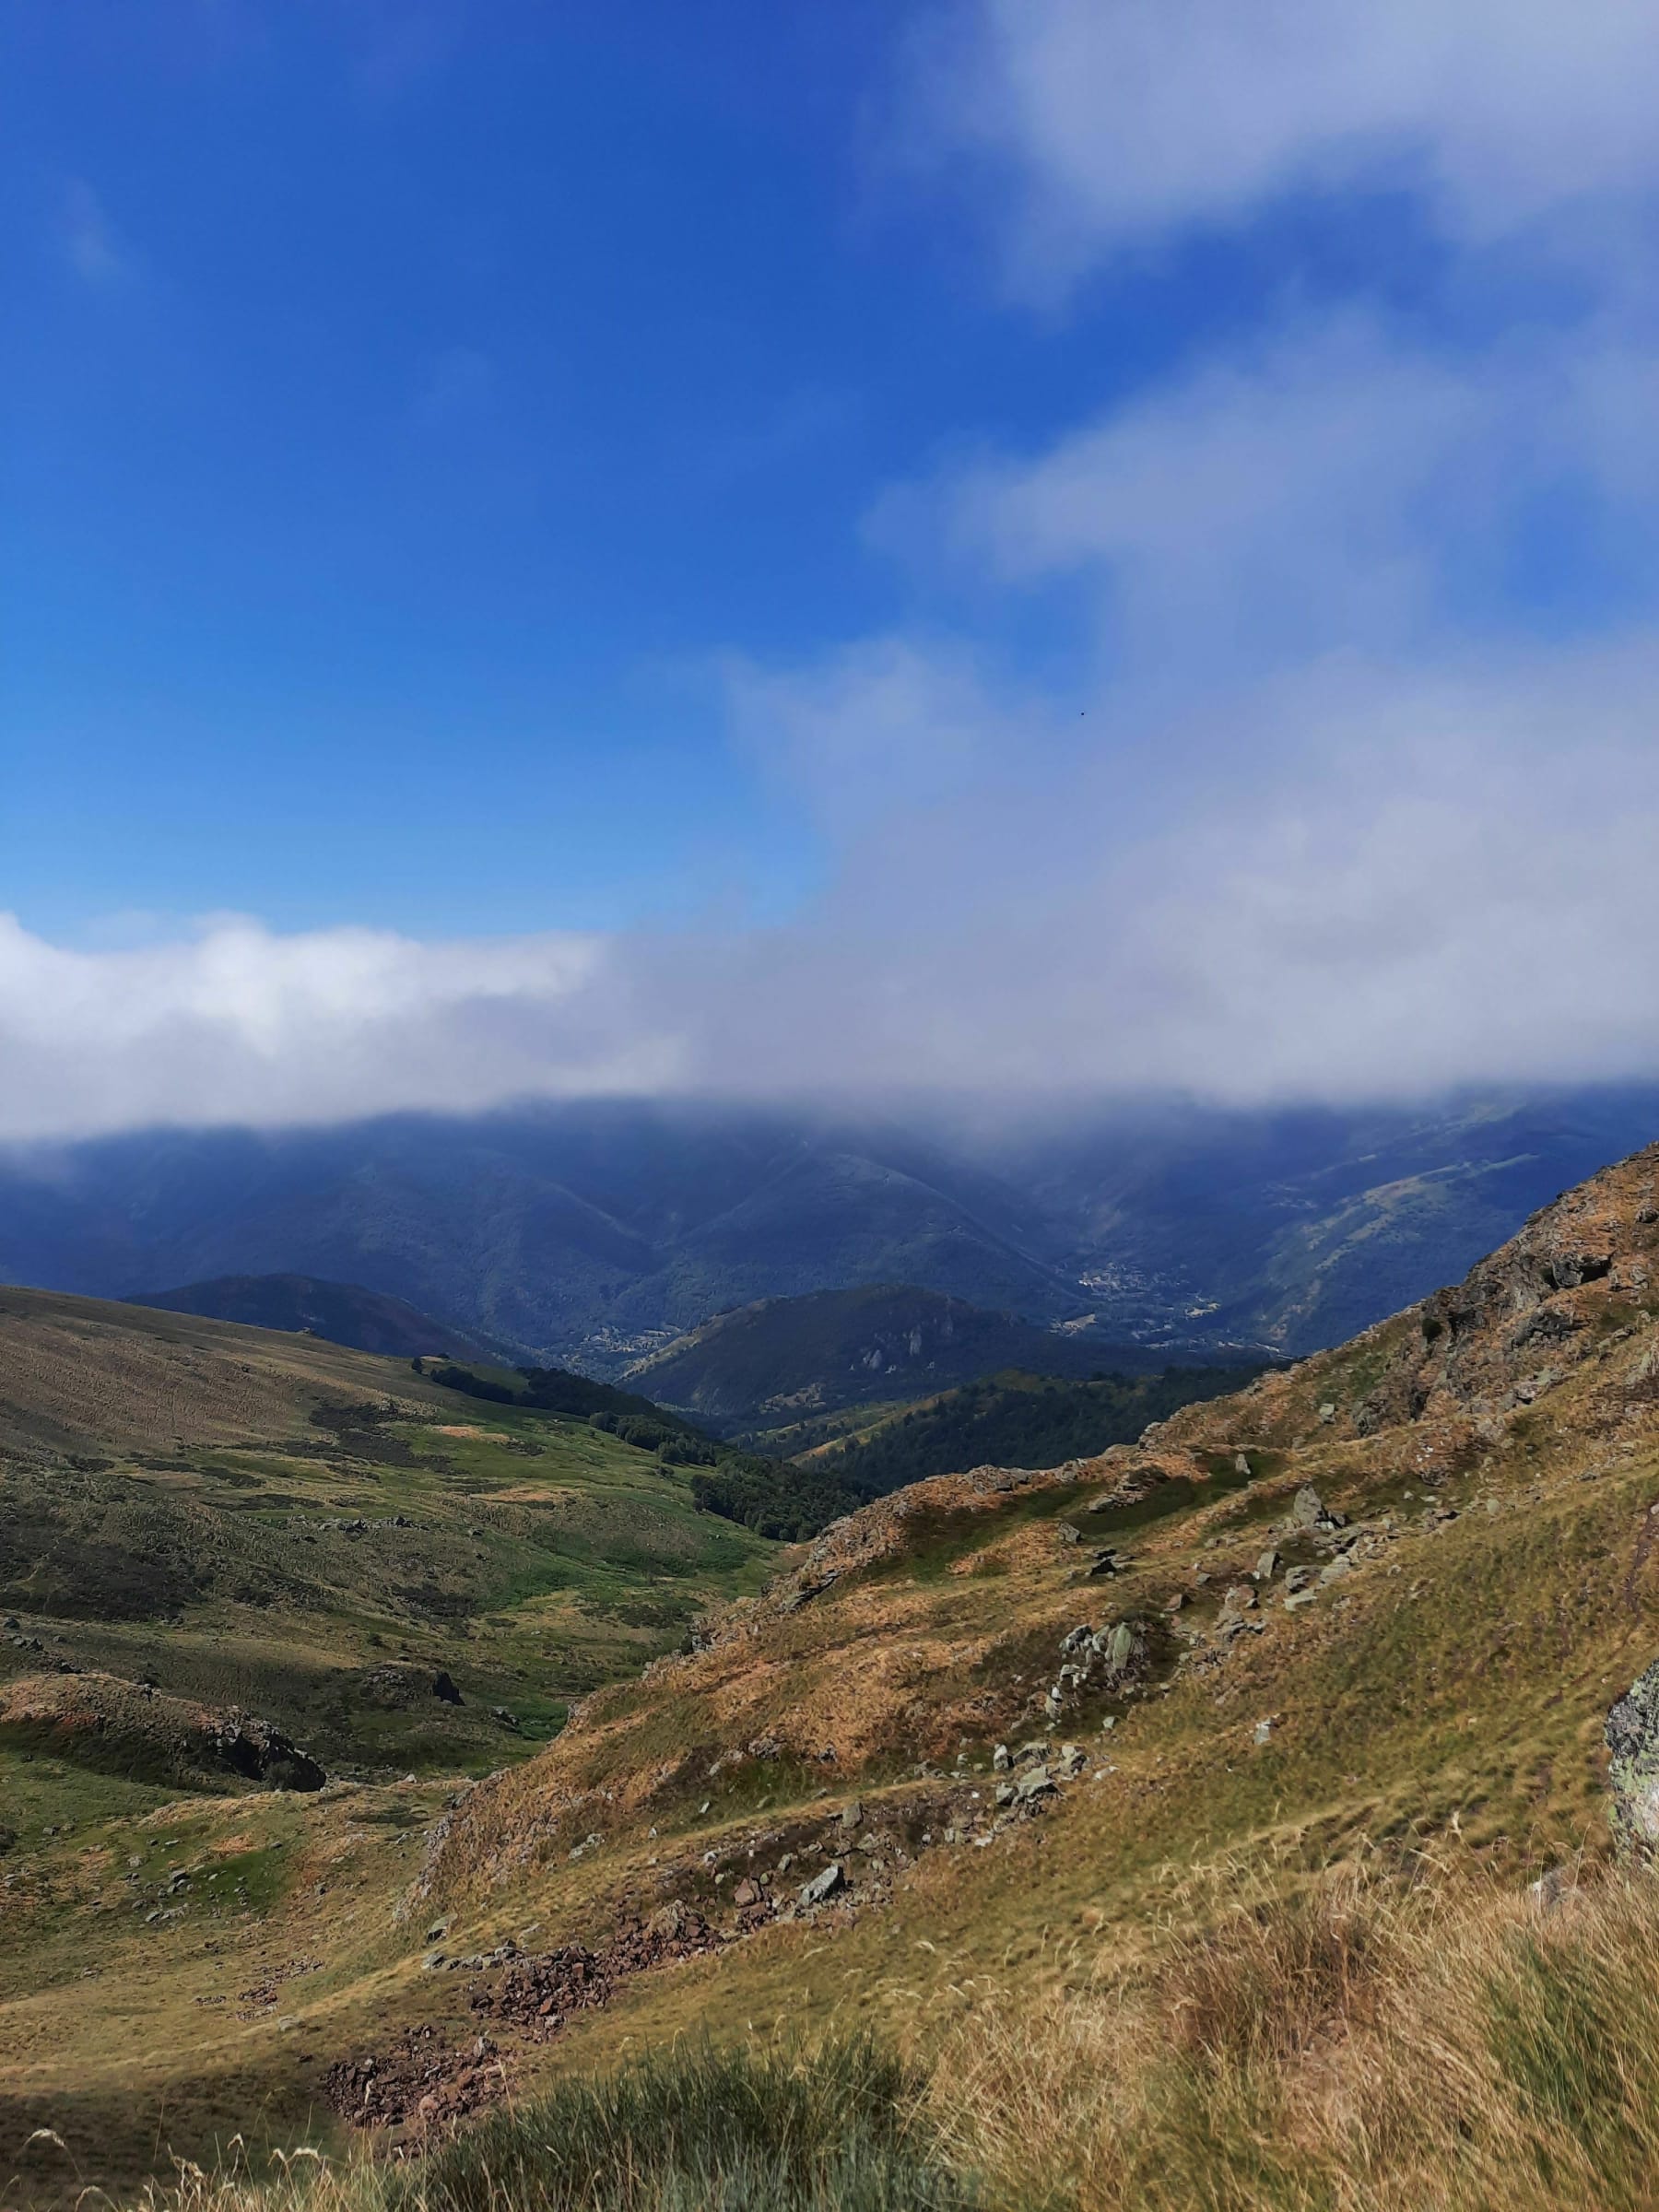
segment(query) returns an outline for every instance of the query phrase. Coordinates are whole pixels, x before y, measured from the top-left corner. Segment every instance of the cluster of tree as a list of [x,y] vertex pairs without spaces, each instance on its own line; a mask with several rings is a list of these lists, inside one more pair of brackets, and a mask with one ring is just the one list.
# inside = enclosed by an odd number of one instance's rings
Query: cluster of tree
[[706,1466],[717,1464],[722,1449],[711,1439],[688,1428],[675,1418],[600,1410],[586,1416],[588,1425],[617,1436],[623,1441],[642,1450],[654,1452],[668,1464],[684,1466]]
[[665,1430],[696,1435],[691,1424],[643,1396],[563,1369],[525,1366],[511,1371],[517,1380],[506,1381],[507,1370],[481,1372],[473,1367],[431,1357],[412,1359],[413,1371],[436,1383],[489,1402],[521,1406],[587,1420],[602,1416],[653,1422]]
[[779,1540],[796,1540],[811,1535],[861,1500],[838,1478],[743,1452],[717,1441],[648,1399],[559,1369],[518,1369],[522,1388],[453,1362],[418,1359],[410,1364],[428,1380],[486,1402],[527,1407],[585,1422],[640,1450],[653,1453],[665,1465],[692,1470],[690,1488],[699,1507]]
[[452,1362],[418,1357],[411,1359],[410,1366],[417,1374],[440,1385],[488,1402],[509,1405],[524,1404],[523,1392]]
[[1109,1375],[1077,1382],[1009,1371],[962,1386],[887,1422],[862,1441],[851,1441],[814,1461],[865,1500],[927,1477],[986,1465],[1040,1468],[1100,1453],[1112,1445],[1133,1442],[1148,1423],[1164,1418],[1186,1404],[1230,1394],[1245,1386],[1262,1370],[1248,1368],[1171,1368],[1151,1376]]
[[799,1541],[817,1534],[830,1522],[868,1501],[832,1472],[734,1452],[724,1454],[712,1471],[695,1471],[689,1479],[698,1505],[778,1541]]

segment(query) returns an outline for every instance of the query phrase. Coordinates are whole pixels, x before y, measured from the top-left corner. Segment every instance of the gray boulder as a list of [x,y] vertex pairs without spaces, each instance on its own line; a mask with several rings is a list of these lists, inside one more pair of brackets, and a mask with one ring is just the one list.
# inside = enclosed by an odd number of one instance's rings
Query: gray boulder
[[1610,1709],[1604,1732],[1611,1758],[1609,1778],[1612,1795],[1610,1816],[1620,1854],[1651,1866],[1659,1849],[1659,1662],[1653,1663]]
[[831,1863],[799,1888],[798,1896],[800,1904],[805,1907],[811,1907],[831,1897],[844,1886],[844,1873],[839,1863]]

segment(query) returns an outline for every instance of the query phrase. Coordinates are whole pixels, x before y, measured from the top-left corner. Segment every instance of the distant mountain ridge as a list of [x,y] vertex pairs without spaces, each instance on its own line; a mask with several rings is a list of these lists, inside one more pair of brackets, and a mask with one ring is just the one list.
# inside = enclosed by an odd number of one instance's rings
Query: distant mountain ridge
[[153,1132],[76,1146],[0,1151],[0,1278],[117,1299],[229,1276],[295,1275],[359,1285],[453,1322],[509,1356],[613,1374],[715,1313],[766,1299],[902,1282],[1039,1324],[1084,1319],[1102,1337],[1175,1356],[1306,1351],[1343,1338],[1464,1270],[1555,1194],[1659,1132],[1659,1089],[1625,1087],[1441,1101],[1430,1106],[1224,1111],[1171,1101],[985,1126],[941,1111],[882,1116],[611,1100],[464,1119],[403,1116],[315,1131]]
[[327,1281],[311,1276],[279,1274],[264,1276],[231,1276],[130,1297],[122,1302],[278,1331],[307,1333],[352,1348],[385,1356],[409,1358],[441,1353],[462,1359],[488,1358],[489,1349],[464,1330],[433,1320],[402,1300],[356,1284]]
[[1157,1360],[1139,1347],[1108,1345],[1090,1333],[1075,1335],[913,1286],[888,1285],[761,1301],[719,1315],[629,1368],[628,1380],[650,1396],[715,1424],[748,1423],[761,1428],[858,1405],[911,1400],[1007,1368],[1079,1378],[1110,1369],[1144,1371]]

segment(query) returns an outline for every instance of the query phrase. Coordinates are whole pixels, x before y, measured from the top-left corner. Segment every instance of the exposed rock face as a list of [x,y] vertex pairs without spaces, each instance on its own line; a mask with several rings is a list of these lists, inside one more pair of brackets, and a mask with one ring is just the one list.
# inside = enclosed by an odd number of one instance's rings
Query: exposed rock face
[[218,1761],[242,1776],[274,1789],[311,1792],[323,1788],[328,1777],[321,1765],[272,1724],[232,1712],[218,1724],[209,1736]]
[[1659,1662],[1653,1663],[1613,1706],[1606,1721],[1606,1738],[1610,1753],[1611,1818],[1620,1853],[1651,1866],[1659,1849]]
[[216,1710],[105,1674],[93,1672],[81,1675],[24,1677],[0,1687],[0,1727],[12,1736],[97,1770],[200,1786],[229,1772],[267,1788],[314,1792],[328,1779],[320,1764],[270,1724],[233,1708]]

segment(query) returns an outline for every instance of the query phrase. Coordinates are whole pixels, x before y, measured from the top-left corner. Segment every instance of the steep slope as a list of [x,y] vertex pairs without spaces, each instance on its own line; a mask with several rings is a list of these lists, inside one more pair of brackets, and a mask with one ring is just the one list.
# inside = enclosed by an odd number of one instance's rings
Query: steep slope
[[1051,1330],[912,1285],[880,1285],[766,1300],[719,1315],[629,1368],[629,1379],[646,1394],[714,1422],[757,1429],[850,1406],[914,1398],[1006,1367],[1079,1377],[1109,1369],[1144,1371],[1153,1362],[1140,1348],[1108,1346],[1090,1335]]
[[222,1320],[264,1329],[306,1333],[379,1356],[406,1359],[441,1351],[458,1359],[488,1358],[488,1348],[462,1329],[429,1319],[404,1300],[355,1285],[295,1275],[223,1277],[167,1290],[143,1293],[122,1302]]
[[[1573,1851],[1606,1853],[1601,1726],[1609,1700],[1659,1643],[1659,1575],[1650,1511],[1659,1496],[1659,1147],[1606,1171],[1548,1209],[1465,1280],[1340,1348],[1159,1424],[1141,1443],[1032,1477],[991,1468],[917,1485],[837,1524],[765,1595],[712,1621],[700,1652],[593,1698],[547,1753],[468,1794],[429,1866],[429,1888],[487,1927],[531,1906],[568,1930],[668,1897],[718,1916],[741,1940],[679,1979],[640,1975],[604,2018],[571,2029],[572,2058],[703,2017],[761,2021],[823,2018],[853,1989],[865,2016],[913,2023],[919,1995],[1029,1958],[1040,1983],[1063,1974],[1067,1942],[1116,1973],[1144,1953],[1171,1866],[1285,1881],[1356,1853],[1524,1871]],[[594,1835],[593,1872],[567,1870],[568,1839]],[[833,1927],[832,1968],[815,1955]]]

